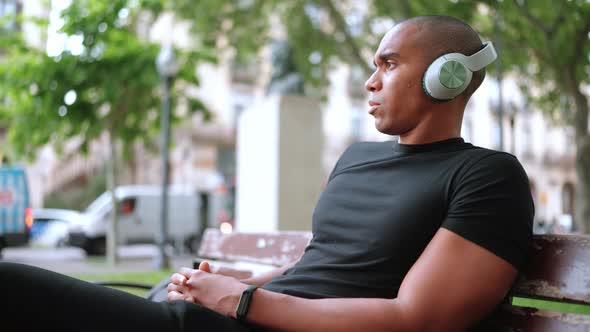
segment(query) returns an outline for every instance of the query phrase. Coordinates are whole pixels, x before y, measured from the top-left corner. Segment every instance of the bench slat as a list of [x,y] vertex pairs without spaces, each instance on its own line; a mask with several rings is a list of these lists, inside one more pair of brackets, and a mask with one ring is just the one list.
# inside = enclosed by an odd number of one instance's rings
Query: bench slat
[[491,319],[485,320],[475,328],[468,330],[471,332],[590,332],[590,316],[583,315],[559,313],[550,311],[513,307],[509,305],[504,305],[496,310]]
[[529,262],[521,274],[512,291],[513,296],[549,299],[574,303],[590,304],[590,236],[578,235],[535,235],[532,255]]
[[311,233],[295,231],[271,233],[235,233],[223,234],[218,229],[210,228],[205,231],[198,254],[202,258],[234,262],[238,261],[280,266],[290,263],[296,259],[301,255],[311,239]]

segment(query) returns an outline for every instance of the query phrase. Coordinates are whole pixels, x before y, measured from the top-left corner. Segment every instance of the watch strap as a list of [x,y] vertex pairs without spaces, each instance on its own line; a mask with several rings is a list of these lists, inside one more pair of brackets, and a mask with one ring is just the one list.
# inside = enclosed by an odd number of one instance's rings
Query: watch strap
[[259,287],[255,285],[249,285],[242,293],[240,297],[238,305],[236,309],[236,319],[239,321],[244,321],[248,312],[254,291]]

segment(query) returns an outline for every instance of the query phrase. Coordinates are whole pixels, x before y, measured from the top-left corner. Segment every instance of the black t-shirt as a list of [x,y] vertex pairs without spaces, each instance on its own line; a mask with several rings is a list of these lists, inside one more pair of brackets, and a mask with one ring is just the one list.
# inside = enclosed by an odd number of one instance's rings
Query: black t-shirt
[[349,147],[341,157],[335,167],[313,213],[313,238],[299,262],[280,276],[274,278],[262,287],[268,290],[306,298],[359,297],[392,298],[396,297],[403,278],[441,226],[490,251],[519,269],[526,259],[532,234],[532,223],[534,211],[527,175],[516,158],[510,154],[476,147],[458,138],[423,145],[407,145],[389,142],[358,143]]

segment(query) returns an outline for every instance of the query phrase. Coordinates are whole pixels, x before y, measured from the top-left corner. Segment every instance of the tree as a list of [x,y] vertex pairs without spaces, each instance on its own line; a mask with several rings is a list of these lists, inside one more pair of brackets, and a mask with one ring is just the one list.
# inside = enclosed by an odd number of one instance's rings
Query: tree
[[[371,73],[370,61],[381,36],[394,22],[411,16],[429,14],[450,15],[467,21],[487,39],[500,39],[501,71],[489,75],[513,72],[522,76],[521,87],[527,98],[560,124],[573,127],[575,132],[576,166],[579,183],[577,187],[576,221],[579,231],[590,231],[590,139],[588,117],[588,91],[583,88],[589,84],[590,44],[587,39],[590,29],[590,2],[582,0],[538,0],[475,0],[453,1],[405,0],[342,1],[326,0],[294,0],[290,1],[268,0],[202,0],[197,3],[189,0],[176,0],[173,5],[178,15],[192,22],[193,31],[205,44],[213,46],[221,39],[225,39],[230,48],[235,51],[235,61],[244,63],[267,45],[277,26],[285,29],[285,36],[293,47],[298,70],[304,75],[308,91],[316,91],[327,85],[327,73],[335,63],[349,63],[367,76]],[[280,24],[271,24],[277,20]]]
[[[152,144],[152,140],[159,130],[161,101],[160,78],[155,67],[155,60],[160,47],[140,33],[142,27],[149,27],[163,8],[158,0],[133,1],[121,0],[104,1],[98,0],[81,0],[72,2],[61,14],[63,25],[60,30],[68,40],[69,47],[64,48],[59,54],[51,56],[42,50],[27,46],[21,37],[11,34],[1,34],[0,45],[5,46],[5,54],[0,60],[0,76],[2,80],[0,112],[3,122],[10,124],[7,135],[15,154],[32,158],[39,147],[50,144],[60,150],[64,143],[74,139],[79,140],[81,152],[87,152],[89,144],[106,132],[110,139],[109,176],[108,186],[112,193],[115,208],[114,191],[116,184],[116,162],[119,157],[127,158],[134,144]],[[207,120],[210,115],[201,102],[184,91],[189,87],[198,85],[195,69],[198,62],[214,60],[207,52],[208,48],[199,46],[194,49],[178,52],[180,69],[173,87],[174,100],[181,99],[188,112],[171,112],[171,123],[178,123],[183,113],[189,115],[199,111]],[[107,237],[107,255],[112,262],[116,261],[115,246],[116,213],[112,213],[111,233]],[[36,21],[46,30],[48,22]]]
[[559,124],[570,126],[574,129],[574,143],[576,147],[576,170],[578,181],[576,189],[576,210],[574,220],[579,231],[590,232],[590,145],[588,91],[587,87],[590,82],[590,45],[589,41],[590,25],[590,3],[582,0],[566,1],[519,1],[514,1],[492,2],[490,6],[500,18],[499,30],[505,45],[503,58],[508,68],[520,74],[523,78],[521,87],[531,101],[537,105]]

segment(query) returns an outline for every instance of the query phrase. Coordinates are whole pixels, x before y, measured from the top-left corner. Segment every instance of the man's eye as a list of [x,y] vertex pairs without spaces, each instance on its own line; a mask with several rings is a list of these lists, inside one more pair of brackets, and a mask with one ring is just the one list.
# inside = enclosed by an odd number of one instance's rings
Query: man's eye
[[387,62],[385,65],[385,68],[388,70],[393,69],[395,67],[395,63],[391,62]]

